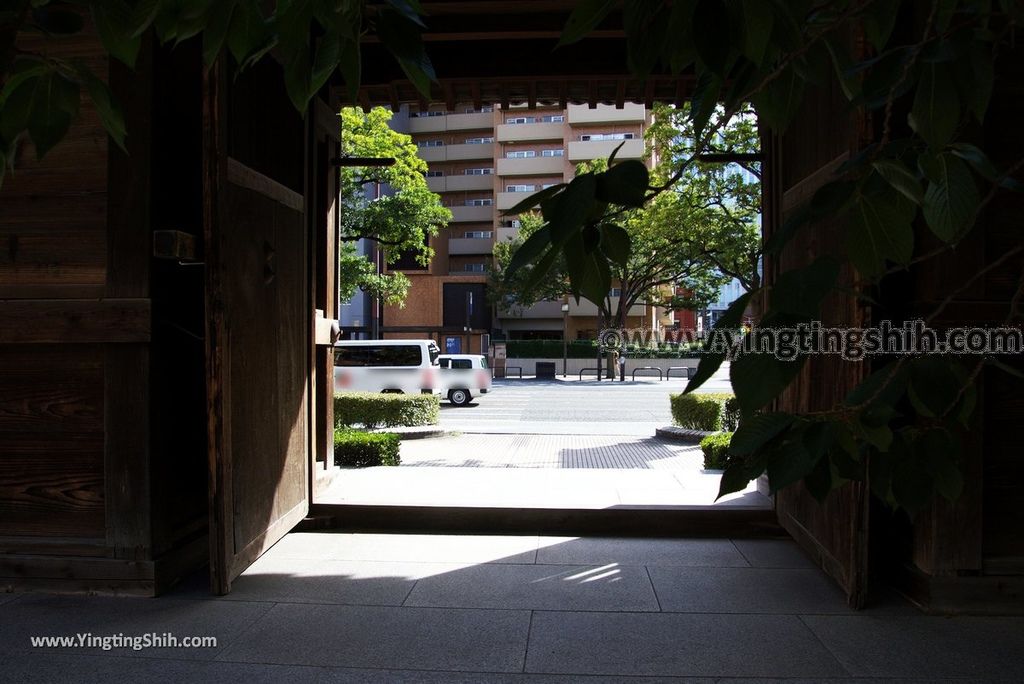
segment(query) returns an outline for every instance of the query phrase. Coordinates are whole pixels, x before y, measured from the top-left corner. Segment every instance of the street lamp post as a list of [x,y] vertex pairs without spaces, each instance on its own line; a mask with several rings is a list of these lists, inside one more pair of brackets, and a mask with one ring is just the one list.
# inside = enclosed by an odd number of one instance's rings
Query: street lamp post
[[566,301],[561,304],[561,310],[563,314],[563,380],[566,376],[567,370],[567,316],[569,309],[569,305]]

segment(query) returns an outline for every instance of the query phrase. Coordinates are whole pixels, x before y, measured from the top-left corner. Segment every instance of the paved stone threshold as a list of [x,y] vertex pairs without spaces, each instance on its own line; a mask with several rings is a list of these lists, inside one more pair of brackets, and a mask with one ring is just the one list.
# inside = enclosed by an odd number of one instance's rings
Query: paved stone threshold
[[533,468],[558,469],[677,470],[699,470],[703,456],[698,447],[666,442],[650,437],[503,434],[499,435],[466,434],[461,436],[428,440],[422,442],[403,444],[401,452],[402,467]]

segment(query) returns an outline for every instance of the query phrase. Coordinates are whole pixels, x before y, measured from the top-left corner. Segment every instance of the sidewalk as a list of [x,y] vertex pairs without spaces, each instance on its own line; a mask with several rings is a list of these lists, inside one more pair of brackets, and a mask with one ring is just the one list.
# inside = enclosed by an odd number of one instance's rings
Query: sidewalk
[[[640,540],[519,536],[442,536],[299,533],[288,535],[236,581],[233,593],[220,599],[208,595],[203,575],[166,597],[156,599],[0,594],[0,673],[4,682],[231,682],[463,684],[665,684],[669,682],[740,682],[1019,681],[1024,654],[1024,620],[1019,618],[927,617],[889,595],[864,612],[851,613],[837,589],[787,540]],[[89,632],[97,635],[161,633],[218,637],[215,649],[32,649],[31,635],[71,635]]]

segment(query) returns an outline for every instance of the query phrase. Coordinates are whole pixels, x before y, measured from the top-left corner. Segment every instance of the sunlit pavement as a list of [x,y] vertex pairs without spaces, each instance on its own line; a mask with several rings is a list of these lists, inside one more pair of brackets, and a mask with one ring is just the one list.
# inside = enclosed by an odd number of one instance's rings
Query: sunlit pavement
[[[180,682],[470,684],[666,684],[670,682],[864,682],[1019,681],[1024,652],[1024,619],[923,616],[893,596],[883,596],[862,613],[849,610],[839,590],[789,540],[696,540],[320,533],[290,533],[236,580],[228,597],[211,597],[203,572],[165,598],[149,599],[0,593],[0,679],[5,682]],[[32,648],[31,635],[137,636],[169,633],[177,637],[214,636],[218,643],[213,648]]]

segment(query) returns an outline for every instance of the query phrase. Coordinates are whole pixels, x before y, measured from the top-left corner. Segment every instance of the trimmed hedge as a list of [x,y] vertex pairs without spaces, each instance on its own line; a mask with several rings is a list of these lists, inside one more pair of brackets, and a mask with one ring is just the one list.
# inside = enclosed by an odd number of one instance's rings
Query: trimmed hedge
[[440,400],[438,396],[430,394],[412,395],[408,394],[357,392],[335,394],[334,400],[335,427],[361,425],[366,428],[431,425],[439,423],[440,411]]
[[334,438],[334,461],[336,466],[351,467],[396,466],[400,464],[399,450],[400,442],[398,435],[393,433],[371,433],[350,429],[340,429],[335,431]]
[[733,432],[719,432],[704,437],[700,443],[704,456],[704,469],[709,470],[721,470],[725,468]]
[[712,432],[722,430],[725,421],[730,420],[735,410],[727,418],[727,406],[734,395],[723,393],[711,393],[709,394],[674,394],[670,396],[671,410],[674,424],[684,428]]

